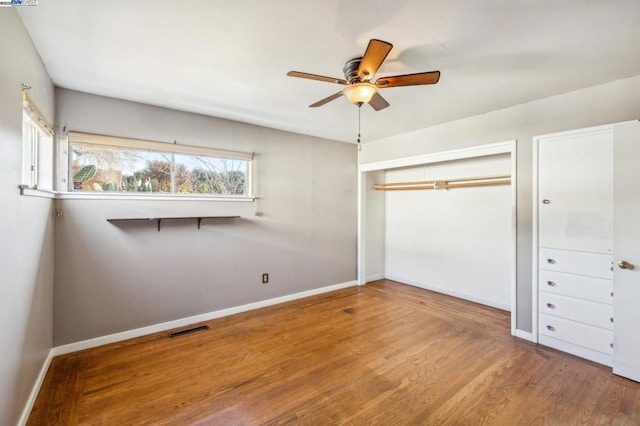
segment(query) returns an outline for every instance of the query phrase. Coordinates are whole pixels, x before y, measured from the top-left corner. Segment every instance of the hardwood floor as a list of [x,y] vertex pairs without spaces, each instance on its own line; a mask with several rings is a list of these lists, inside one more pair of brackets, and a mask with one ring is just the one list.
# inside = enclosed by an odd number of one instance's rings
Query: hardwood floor
[[473,424],[504,425],[640,424],[640,384],[613,375],[609,368],[511,337],[509,313],[394,282],[385,280],[206,322],[211,329],[171,338],[161,333],[54,358],[27,424],[34,425],[123,425],[142,424],[165,425],[341,424],[424,425]]

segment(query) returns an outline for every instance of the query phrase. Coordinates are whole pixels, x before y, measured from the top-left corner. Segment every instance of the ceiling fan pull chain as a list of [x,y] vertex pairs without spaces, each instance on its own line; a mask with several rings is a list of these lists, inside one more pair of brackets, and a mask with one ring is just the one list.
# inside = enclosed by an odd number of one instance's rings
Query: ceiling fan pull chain
[[361,138],[361,109],[362,103],[358,104],[358,136],[357,138],[358,150],[361,150],[361,144],[360,146]]

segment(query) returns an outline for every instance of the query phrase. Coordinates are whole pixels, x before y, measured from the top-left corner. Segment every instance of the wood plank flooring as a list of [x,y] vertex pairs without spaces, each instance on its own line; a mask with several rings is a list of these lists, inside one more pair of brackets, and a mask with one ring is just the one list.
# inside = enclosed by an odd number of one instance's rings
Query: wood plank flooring
[[613,375],[609,368],[509,336],[509,313],[383,279],[363,287],[351,288],[206,322],[211,329],[168,339],[168,333],[160,333],[54,358],[30,417],[28,425],[227,425],[328,424],[433,425],[465,424],[516,425],[640,424],[640,384]]

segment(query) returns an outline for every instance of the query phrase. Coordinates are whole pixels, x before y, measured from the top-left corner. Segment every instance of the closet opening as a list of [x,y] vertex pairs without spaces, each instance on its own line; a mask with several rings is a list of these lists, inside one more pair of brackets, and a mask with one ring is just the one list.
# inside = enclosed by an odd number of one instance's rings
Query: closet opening
[[388,161],[359,165],[359,234],[358,281],[360,285],[384,278],[510,311],[512,334],[516,334],[516,148],[515,141]]

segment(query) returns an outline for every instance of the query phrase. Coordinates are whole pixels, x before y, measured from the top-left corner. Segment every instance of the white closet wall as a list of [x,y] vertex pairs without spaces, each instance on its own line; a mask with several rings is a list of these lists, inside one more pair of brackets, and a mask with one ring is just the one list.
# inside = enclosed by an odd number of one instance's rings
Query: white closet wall
[[[512,245],[511,226],[511,187],[507,185],[497,186],[428,190],[385,191],[385,277],[391,279],[488,305],[510,310],[510,267]],[[500,175],[511,175],[511,161],[509,153],[463,160],[453,161],[385,171],[385,183],[427,180],[443,180],[459,178]]]

